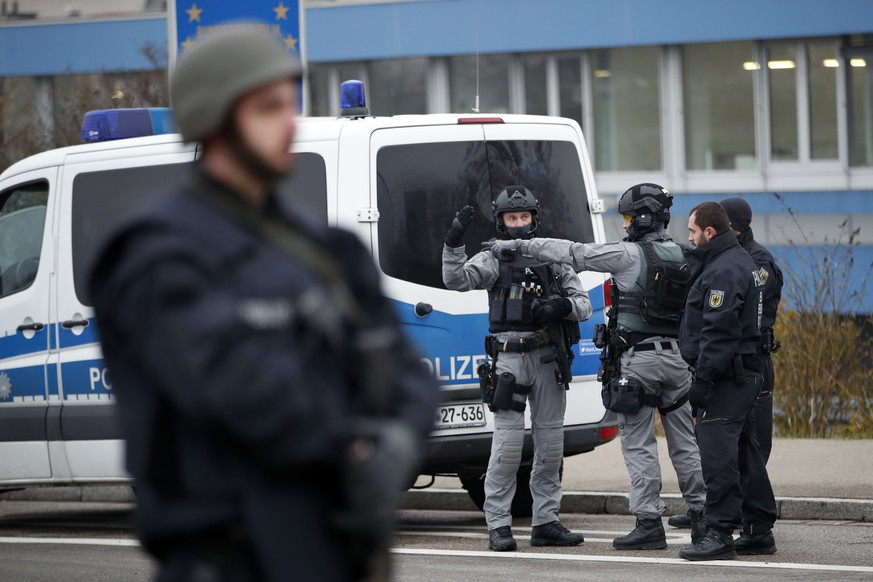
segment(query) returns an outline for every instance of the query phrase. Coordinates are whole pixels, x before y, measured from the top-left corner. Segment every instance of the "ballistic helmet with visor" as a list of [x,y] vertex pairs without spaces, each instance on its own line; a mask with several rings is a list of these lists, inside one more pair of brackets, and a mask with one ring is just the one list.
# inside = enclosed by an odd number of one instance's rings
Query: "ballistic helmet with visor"
[[181,56],[171,76],[170,94],[175,120],[184,139],[189,142],[203,140],[220,132],[226,123],[237,100],[252,91],[276,81],[298,78],[303,72],[298,60],[269,35],[248,24],[239,24],[210,33],[190,46]]
[[[499,193],[493,204],[493,211],[497,233],[505,238],[519,239],[532,237],[539,224],[538,217],[539,205],[538,201],[531,191],[520,185],[513,185],[506,188]],[[532,219],[529,225],[522,227],[506,227],[503,222],[502,214],[506,212],[526,211],[530,211]]]
[[627,240],[631,241],[638,240],[645,234],[651,231],[666,227],[669,223],[670,217],[669,209],[673,202],[671,192],[659,185],[651,183],[642,183],[630,187],[620,198],[618,204],[618,212],[630,220],[630,225],[627,231]]

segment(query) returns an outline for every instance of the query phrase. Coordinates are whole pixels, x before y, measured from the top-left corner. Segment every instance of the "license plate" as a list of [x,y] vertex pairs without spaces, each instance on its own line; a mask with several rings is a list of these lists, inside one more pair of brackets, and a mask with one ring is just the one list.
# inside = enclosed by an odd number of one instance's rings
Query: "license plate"
[[455,404],[438,406],[435,428],[442,429],[464,427],[473,427],[484,426],[486,421],[483,403],[474,403],[470,404]]

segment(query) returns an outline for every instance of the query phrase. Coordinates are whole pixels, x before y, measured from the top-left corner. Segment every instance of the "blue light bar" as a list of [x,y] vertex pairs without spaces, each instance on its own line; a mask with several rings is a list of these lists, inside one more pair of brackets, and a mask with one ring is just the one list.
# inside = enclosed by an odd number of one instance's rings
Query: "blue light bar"
[[171,109],[167,108],[137,108],[135,109],[117,109],[88,111],[84,116],[81,137],[81,142],[95,142],[170,133],[176,132]]
[[349,80],[341,83],[341,104],[340,115],[344,117],[360,117],[368,115],[368,110],[366,105],[365,90],[364,83],[358,80]]

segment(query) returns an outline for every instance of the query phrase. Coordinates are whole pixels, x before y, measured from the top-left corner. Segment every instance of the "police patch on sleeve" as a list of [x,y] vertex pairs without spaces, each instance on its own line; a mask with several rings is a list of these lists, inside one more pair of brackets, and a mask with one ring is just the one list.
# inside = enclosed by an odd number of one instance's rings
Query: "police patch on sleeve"
[[721,290],[710,290],[709,302],[709,306],[713,308],[719,308],[723,303],[725,291]]

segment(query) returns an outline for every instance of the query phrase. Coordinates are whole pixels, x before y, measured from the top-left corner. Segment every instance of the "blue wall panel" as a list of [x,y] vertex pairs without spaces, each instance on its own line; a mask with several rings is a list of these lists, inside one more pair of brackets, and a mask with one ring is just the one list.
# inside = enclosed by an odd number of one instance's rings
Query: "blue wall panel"
[[49,76],[70,73],[78,73],[141,70],[154,68],[140,51],[149,42],[164,51],[167,45],[167,20],[163,17],[143,19],[96,21],[76,23],[62,23],[4,26],[0,26],[0,76]]

